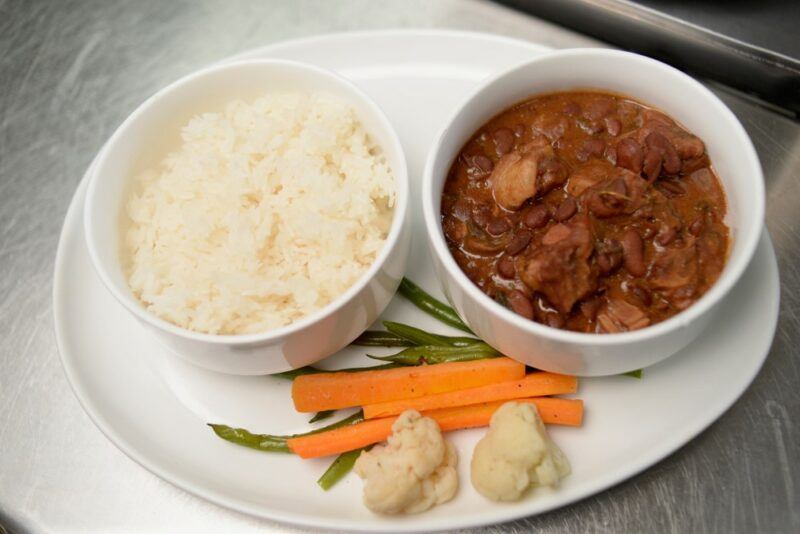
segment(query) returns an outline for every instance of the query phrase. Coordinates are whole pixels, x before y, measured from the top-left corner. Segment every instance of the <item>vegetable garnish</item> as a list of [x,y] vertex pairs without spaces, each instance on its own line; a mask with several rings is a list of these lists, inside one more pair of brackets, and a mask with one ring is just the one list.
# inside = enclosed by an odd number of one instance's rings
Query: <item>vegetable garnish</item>
[[337,372],[303,375],[296,378],[292,384],[292,396],[296,411],[309,412],[343,408],[393,400],[406,399],[522,378],[525,374],[525,365],[509,358],[502,357],[475,361],[453,362],[430,365],[353,373]]
[[345,452],[339,455],[320,478],[318,479],[317,483],[323,490],[327,491],[340,480],[351,471],[357,459],[364,450],[369,450],[371,446],[361,448]]
[[479,342],[468,347],[436,346],[431,345],[411,347],[389,356],[376,356],[367,354],[368,357],[376,360],[392,362],[404,365],[414,366],[424,364],[436,364],[450,362],[459,362],[495,358],[502,355],[486,343]]
[[409,341],[414,345],[423,345],[465,347],[478,343],[483,343],[480,339],[472,337],[463,337],[447,336],[430,333],[415,327],[401,323],[387,321],[383,321],[383,325],[389,332]]
[[438,319],[444,323],[473,335],[474,334],[453,309],[430,295],[409,279],[403,278],[399,287],[399,293],[410,301],[420,309]]
[[[522,403],[535,403],[544,423],[578,426],[582,423],[583,401],[540,396],[574,392],[578,385],[575,377],[535,371],[505,357],[485,342],[475,337],[436,334],[406,324],[387,321],[383,324],[388,331],[367,331],[354,341],[352,345],[403,348],[400,352],[387,356],[367,356],[386,362],[380,365],[331,371],[308,366],[271,376],[293,381],[293,396],[305,412],[316,412],[309,422],[316,422],[332,416],[336,409],[348,406],[364,406],[361,410],[339,421],[306,433],[291,435],[254,434],[244,429],[215,424],[208,424],[219,437],[237,445],[268,452],[298,453],[302,458],[340,454],[317,482],[326,491],[348,473],[363,450],[387,438],[400,410],[414,408],[436,420],[442,432],[488,425],[491,415],[509,398]],[[408,279],[403,279],[399,292],[420,308],[446,324],[472,334],[453,309],[431,296]]]
[[359,410],[353,414],[335,423],[305,433],[290,435],[255,434],[245,429],[231,427],[219,424],[208,424],[218,436],[232,443],[262,451],[275,452],[291,452],[287,446],[287,440],[329,431],[358,423],[364,420],[363,411]]
[[328,418],[332,416],[337,410],[323,410],[325,411],[320,411],[315,414],[309,421],[309,423],[314,423]]
[[376,331],[365,331],[351,343],[351,345],[362,346],[395,347],[405,347],[412,346],[415,344],[407,339],[392,332]]
[[527,375],[520,380],[497,383],[475,388],[464,389],[417,398],[366,405],[363,408],[365,419],[370,419],[398,415],[409,408],[422,412],[437,409],[476,404],[495,401],[504,401],[521,398],[574,393],[577,389],[577,377],[545,372],[535,372]]
[[[352,425],[311,435],[299,436],[286,441],[291,451],[303,458],[313,458],[337,454],[383,441],[390,435],[396,416],[368,420]],[[487,426],[493,413],[507,401],[495,402],[426,411],[421,415],[434,419],[438,424],[442,432],[478,427]],[[579,400],[544,397],[520,399],[516,401],[535,403],[544,423],[579,426],[582,420],[583,410],[583,402]]]

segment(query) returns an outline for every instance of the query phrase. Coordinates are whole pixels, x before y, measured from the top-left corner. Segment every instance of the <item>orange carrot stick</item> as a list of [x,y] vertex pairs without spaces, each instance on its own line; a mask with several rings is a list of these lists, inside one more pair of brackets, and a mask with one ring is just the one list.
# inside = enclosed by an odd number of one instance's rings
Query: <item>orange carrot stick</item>
[[365,419],[370,419],[398,415],[407,409],[414,409],[421,412],[438,409],[469,405],[501,400],[573,393],[577,390],[577,377],[546,372],[534,372],[519,380],[505,382],[467,389],[463,389],[416,398],[391,401],[367,405],[363,407]]
[[339,372],[312,374],[296,377],[292,384],[292,396],[296,410],[302,412],[314,412],[424,396],[460,389],[479,387],[489,384],[522,379],[525,374],[525,365],[505,357],[481,360],[456,362],[353,373]]
[[[503,400],[472,405],[428,411],[422,414],[435,419],[443,432],[461,429],[487,426],[494,412],[507,401]],[[535,404],[544,423],[572,426],[581,426],[583,413],[583,401],[579,399],[568,399],[548,397],[535,397],[524,399],[514,399],[514,402]]]
[[[303,458],[312,458],[337,454],[367,446],[387,439],[391,433],[391,428],[397,417],[392,416],[383,418],[368,420],[358,424],[315,434],[288,439],[287,443],[290,450]],[[429,411],[422,414],[436,420],[443,432],[460,429],[487,426],[493,413],[506,401],[488,403]],[[545,423],[577,426],[581,424],[583,412],[583,400],[542,397],[525,399],[518,399],[517,402],[528,402],[536,404],[542,419]]]

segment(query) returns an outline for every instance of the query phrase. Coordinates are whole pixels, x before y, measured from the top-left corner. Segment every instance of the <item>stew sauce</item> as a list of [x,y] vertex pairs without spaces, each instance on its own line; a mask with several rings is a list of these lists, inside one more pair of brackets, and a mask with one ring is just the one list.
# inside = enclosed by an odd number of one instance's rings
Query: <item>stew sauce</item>
[[624,97],[597,92],[583,91],[541,95],[516,105],[488,121],[463,148],[451,167],[443,192],[441,217],[447,244],[463,272],[488,295],[524,317],[557,328],[596,333],[636,330],[664,320],[693,304],[718,279],[727,258],[729,231],[724,222],[726,207],[725,194],[707,156],[703,142],[662,113]]

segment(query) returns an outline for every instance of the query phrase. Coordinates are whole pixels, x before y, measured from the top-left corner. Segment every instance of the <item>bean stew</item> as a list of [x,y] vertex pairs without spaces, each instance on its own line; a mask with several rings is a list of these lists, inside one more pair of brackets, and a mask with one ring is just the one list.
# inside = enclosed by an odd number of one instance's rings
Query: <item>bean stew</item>
[[729,231],[725,223],[726,197],[706,152],[704,143],[663,113],[622,96],[593,91],[569,91],[537,96],[503,111],[478,130],[462,149],[450,169],[443,191],[441,219],[448,246],[461,269],[485,293],[522,316],[552,327],[590,333],[609,333],[636,330],[664,320],[685,309],[701,297],[718,278],[728,257]]

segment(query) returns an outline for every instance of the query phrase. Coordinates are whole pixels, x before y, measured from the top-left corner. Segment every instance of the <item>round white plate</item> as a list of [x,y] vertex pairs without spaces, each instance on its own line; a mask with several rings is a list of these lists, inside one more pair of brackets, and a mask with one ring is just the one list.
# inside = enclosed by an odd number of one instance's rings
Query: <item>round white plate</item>
[[[330,460],[304,461],[289,455],[263,453],[232,445],[215,437],[205,423],[217,422],[240,426],[259,432],[288,433],[307,429],[307,417],[293,412],[288,383],[274,378],[219,375],[196,368],[165,353],[104,288],[89,263],[81,225],[86,179],[75,194],[65,221],[57,255],[54,284],[54,310],[57,339],[66,374],[85,410],[110,440],[147,469],[178,486],[218,504],[261,517],[317,527],[349,530],[419,530],[448,529],[505,521],[550,510],[598,492],[637,473],[682,446],[720,416],[745,390],[765,360],[775,331],[780,288],[774,250],[765,233],[754,260],[706,333],[686,350],[645,371],[643,380],[621,377],[582,380],[578,396],[587,402],[583,428],[552,428],[552,435],[571,460],[573,472],[557,490],[538,490],[519,503],[495,504],[480,497],[469,484],[469,463],[473,445],[483,430],[460,431],[451,435],[460,453],[460,490],[453,501],[421,515],[387,518],[373,515],[361,505],[361,481],[352,474],[326,494],[315,483]],[[451,108],[483,77],[548,50],[529,43],[480,34],[433,31],[392,31],[326,36],[282,44],[250,52],[241,57],[280,57],[304,61],[334,69],[352,79],[381,105],[398,130],[408,158],[413,193],[417,192],[427,147]],[[415,237],[408,276],[439,296],[423,236],[419,200],[412,193]],[[449,330],[398,297],[383,316],[445,333]],[[332,368],[366,362],[363,349],[349,349],[323,362]]]

